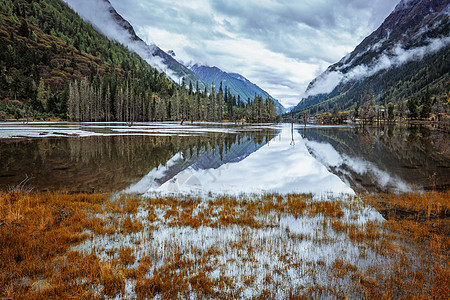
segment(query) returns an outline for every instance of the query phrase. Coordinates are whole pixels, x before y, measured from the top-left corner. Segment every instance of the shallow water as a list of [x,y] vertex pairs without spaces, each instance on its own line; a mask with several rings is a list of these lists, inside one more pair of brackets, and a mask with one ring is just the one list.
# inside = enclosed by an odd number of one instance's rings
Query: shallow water
[[330,192],[338,194],[343,193],[353,194],[353,190],[334,174],[328,171],[326,167],[310,154],[297,128],[292,128],[290,124],[279,125],[280,130],[277,135],[264,145],[243,159],[227,162],[218,167],[199,167],[195,164],[179,173],[170,180],[159,186],[153,184],[148,188],[147,193],[157,192],[172,193],[182,192],[186,194],[211,192],[215,194],[264,193],[313,193],[317,194]]
[[368,127],[362,128],[342,127],[338,128],[330,127],[317,127],[307,128],[302,134],[311,153],[332,171],[358,191],[378,192],[383,191],[410,191],[447,190],[450,186],[450,137],[448,133],[424,127],[416,127],[404,128],[389,126],[383,127]]
[[19,184],[24,178],[29,177],[29,185],[37,190],[96,191],[115,192],[124,191],[142,194],[156,192],[197,192],[230,193],[275,192],[352,193],[356,191],[419,191],[433,189],[447,189],[449,185],[450,154],[448,147],[448,134],[423,128],[398,128],[306,127],[288,124],[276,125],[245,125],[202,123],[137,123],[132,126],[122,123],[25,123],[0,123],[0,189]]
[[135,124],[130,127],[122,123],[100,124],[43,123],[33,124],[9,124],[1,123],[0,128],[0,136],[5,136],[9,138],[0,138],[0,188],[5,190],[10,186],[15,186],[27,177],[31,178],[27,183],[36,190],[62,190],[74,192],[82,191],[115,192],[120,191],[139,181],[153,169],[165,164],[176,155],[183,157],[164,176],[158,179],[158,184],[167,180],[203,157],[204,167],[216,167],[233,159],[244,158],[247,154],[255,151],[270,139],[276,135],[276,129],[268,127],[238,126],[231,128],[217,124],[204,124],[181,126],[177,123],[147,123]]

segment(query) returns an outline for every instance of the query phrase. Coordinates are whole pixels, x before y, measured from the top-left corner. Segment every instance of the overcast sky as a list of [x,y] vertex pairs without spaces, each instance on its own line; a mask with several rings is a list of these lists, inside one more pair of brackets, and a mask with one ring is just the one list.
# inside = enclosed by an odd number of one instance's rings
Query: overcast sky
[[227,72],[240,73],[281,101],[285,107],[298,104],[309,82],[331,65],[350,52],[368,35],[378,27],[394,8],[398,1],[390,0],[259,0],[110,0],[117,11],[132,24],[138,35],[148,43],[154,43],[165,51],[174,50],[178,60],[186,64],[198,63],[218,67]]

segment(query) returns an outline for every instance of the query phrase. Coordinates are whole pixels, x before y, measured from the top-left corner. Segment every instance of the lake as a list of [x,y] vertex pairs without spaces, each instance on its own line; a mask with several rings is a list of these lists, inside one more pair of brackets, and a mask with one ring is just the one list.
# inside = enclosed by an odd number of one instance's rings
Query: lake
[[155,192],[172,193],[253,193],[270,192],[285,193],[298,192],[327,193],[347,193],[362,192],[446,190],[450,183],[450,155],[448,133],[422,127],[409,128],[389,127],[368,127],[364,128],[341,126],[330,127],[283,124],[240,125],[209,123],[137,123],[132,126],[122,123],[88,123],[41,122],[28,124],[14,123],[0,123],[0,188],[5,190],[10,186],[15,186],[28,177],[28,185],[38,191],[99,192],[127,192],[146,194]]

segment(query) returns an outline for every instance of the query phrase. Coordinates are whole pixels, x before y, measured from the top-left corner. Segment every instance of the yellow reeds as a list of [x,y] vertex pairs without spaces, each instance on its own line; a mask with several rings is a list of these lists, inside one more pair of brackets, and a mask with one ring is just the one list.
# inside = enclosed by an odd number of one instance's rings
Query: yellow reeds
[[[96,194],[39,194],[9,193],[0,195],[0,297],[11,297],[19,299],[120,297],[125,298],[187,298],[195,296],[206,298],[243,298],[250,291],[253,298],[275,297],[296,299],[309,298],[437,298],[450,293],[449,248],[449,193],[405,194],[388,194],[316,198],[309,194],[301,195],[222,196],[206,200],[187,196],[143,198],[123,195],[113,198]],[[371,207],[376,208],[387,220],[371,218],[367,211],[375,212]],[[132,284],[131,293],[125,290],[125,279]],[[315,249],[325,249],[326,255],[314,254]],[[294,278],[304,283],[298,285]]]

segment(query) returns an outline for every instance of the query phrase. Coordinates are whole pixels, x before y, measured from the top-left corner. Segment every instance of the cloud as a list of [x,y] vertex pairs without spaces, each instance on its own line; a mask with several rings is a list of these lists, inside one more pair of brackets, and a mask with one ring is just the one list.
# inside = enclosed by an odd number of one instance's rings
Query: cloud
[[146,44],[141,41],[136,41],[132,40],[129,32],[115,21],[109,11],[111,5],[107,2],[102,0],[95,1],[89,0],[63,0],[73,9],[86,21],[90,23],[100,32],[110,39],[119,42],[138,54],[152,66],[165,73],[176,82],[178,82],[179,78],[165,66],[161,58],[152,55],[156,47],[149,39]]
[[[349,52],[366,36],[376,29],[396,5],[390,0],[327,0],[305,1],[269,0],[193,0],[189,1],[179,0],[168,1],[162,0],[109,0],[117,11],[132,24],[138,34],[148,43],[154,43],[165,50],[174,50],[178,59],[187,63],[191,62],[214,65],[228,72],[238,72],[264,89],[287,106],[295,104],[301,99],[308,83],[329,65],[335,62]],[[94,13],[93,0],[68,0],[66,2],[77,3]],[[266,74],[277,74],[278,78]]]
[[400,43],[391,49],[392,55],[384,53],[377,58],[371,65],[359,65],[354,67],[344,74],[339,71],[327,71],[320,75],[315,83],[307,91],[305,95],[306,97],[324,93],[329,93],[339,84],[354,80],[359,80],[374,75],[380,71],[399,66],[413,60],[422,60],[425,55],[432,54],[449,45],[450,45],[450,37],[447,37],[439,39],[431,39],[427,41],[427,45],[406,50],[404,48]]
[[319,76],[311,87],[306,91],[305,96],[311,96],[319,94],[327,94],[333,91],[334,88],[342,81],[344,76],[341,72],[337,71],[333,71],[331,72],[327,71],[320,76]]

